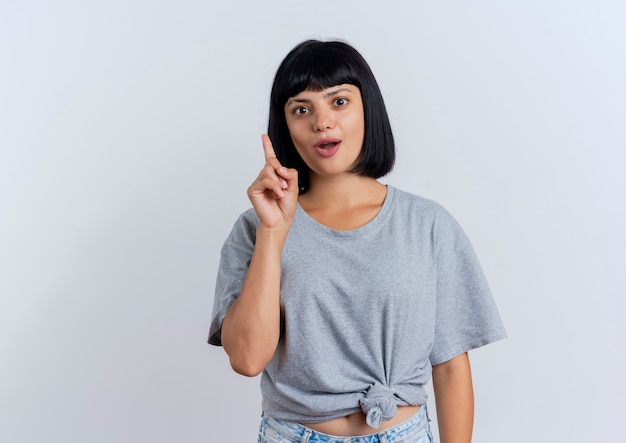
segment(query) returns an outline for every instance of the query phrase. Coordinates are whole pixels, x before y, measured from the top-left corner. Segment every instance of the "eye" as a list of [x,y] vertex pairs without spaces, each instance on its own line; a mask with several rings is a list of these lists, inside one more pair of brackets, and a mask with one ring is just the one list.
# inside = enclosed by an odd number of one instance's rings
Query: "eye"
[[344,106],[348,104],[349,102],[349,100],[347,98],[343,97],[338,97],[333,102],[335,106]]
[[298,106],[293,109],[292,112],[294,115],[299,116],[305,114],[309,112],[309,109],[303,106]]

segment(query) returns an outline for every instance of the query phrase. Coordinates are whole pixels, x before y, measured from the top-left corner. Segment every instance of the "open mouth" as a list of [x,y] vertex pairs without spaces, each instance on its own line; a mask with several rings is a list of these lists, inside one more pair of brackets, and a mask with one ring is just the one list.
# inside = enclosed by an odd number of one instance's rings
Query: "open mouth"
[[333,139],[327,138],[329,139],[324,139],[317,142],[314,146],[318,154],[324,157],[329,157],[335,154],[338,150],[342,140],[337,139]]
[[332,142],[324,142],[316,144],[315,147],[319,149],[326,150],[332,149],[334,147],[339,143],[334,141]]

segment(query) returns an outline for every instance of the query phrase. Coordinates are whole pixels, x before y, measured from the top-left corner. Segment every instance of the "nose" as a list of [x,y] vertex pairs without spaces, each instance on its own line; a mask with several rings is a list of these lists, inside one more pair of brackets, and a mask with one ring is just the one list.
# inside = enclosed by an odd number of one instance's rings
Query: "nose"
[[314,123],[314,131],[319,132],[323,132],[329,129],[332,129],[335,123],[332,113],[329,109],[322,108],[318,108],[316,111]]

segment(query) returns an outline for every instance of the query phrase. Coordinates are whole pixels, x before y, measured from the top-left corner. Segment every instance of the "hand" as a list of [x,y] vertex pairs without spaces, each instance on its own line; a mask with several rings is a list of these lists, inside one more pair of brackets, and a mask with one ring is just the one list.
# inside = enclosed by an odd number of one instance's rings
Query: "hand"
[[262,139],[266,163],[259,175],[248,189],[247,194],[259,219],[261,227],[273,228],[283,226],[289,229],[296,209],[298,194],[298,177],[297,170],[283,167],[277,159],[269,135],[263,134]]

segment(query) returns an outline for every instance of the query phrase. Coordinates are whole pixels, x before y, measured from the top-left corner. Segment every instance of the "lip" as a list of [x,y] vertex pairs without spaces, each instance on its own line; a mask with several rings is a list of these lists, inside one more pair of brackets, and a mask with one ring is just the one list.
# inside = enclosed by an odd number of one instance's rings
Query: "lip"
[[333,138],[326,138],[319,141],[313,145],[316,151],[320,156],[325,157],[330,157],[334,155],[339,149],[341,144],[341,140]]

